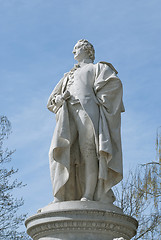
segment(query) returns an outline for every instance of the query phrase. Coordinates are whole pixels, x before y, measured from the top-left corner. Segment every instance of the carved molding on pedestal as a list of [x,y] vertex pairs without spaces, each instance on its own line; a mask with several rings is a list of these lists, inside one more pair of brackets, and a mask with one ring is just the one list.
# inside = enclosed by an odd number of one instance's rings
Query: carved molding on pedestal
[[[98,239],[98,234],[100,236],[108,236],[107,240],[112,239],[118,237],[122,237],[128,240],[132,238],[136,234],[137,222],[135,219],[122,213],[110,212],[110,210],[90,209],[92,205],[91,202],[83,203],[82,207],[80,202],[80,209],[71,209],[71,201],[69,207],[69,202],[63,202],[63,209],[57,208],[59,210],[55,210],[60,204],[54,204],[54,210],[46,212],[39,213],[31,217],[26,220],[27,231],[30,236],[35,240],[40,239],[48,239],[44,236],[50,236],[50,239],[54,239],[54,236],[58,236],[64,234],[64,237],[68,233],[75,235],[79,233],[85,234],[83,233],[89,234],[93,233],[93,237],[96,233]],[[83,205],[89,209],[82,209]],[[67,208],[70,210],[64,209],[65,203]],[[105,239],[102,237],[99,239]],[[94,237],[90,239],[95,239]],[[65,237],[61,239],[66,239]],[[73,204],[73,208],[75,207]],[[77,206],[78,208],[78,201]],[[111,238],[108,237],[111,236]],[[80,239],[79,238],[74,239]]]

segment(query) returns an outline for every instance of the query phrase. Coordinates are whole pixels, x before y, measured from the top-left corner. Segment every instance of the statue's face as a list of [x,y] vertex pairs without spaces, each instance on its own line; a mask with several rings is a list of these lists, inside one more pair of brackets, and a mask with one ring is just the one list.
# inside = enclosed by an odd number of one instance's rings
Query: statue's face
[[79,62],[83,60],[84,59],[88,59],[89,57],[87,53],[83,48],[82,44],[78,42],[74,47],[73,51],[74,57],[74,59],[78,61]]

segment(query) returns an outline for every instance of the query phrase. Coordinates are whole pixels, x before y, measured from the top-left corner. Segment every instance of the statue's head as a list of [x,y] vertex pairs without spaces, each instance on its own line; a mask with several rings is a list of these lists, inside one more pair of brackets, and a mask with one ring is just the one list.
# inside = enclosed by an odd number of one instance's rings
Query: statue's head
[[87,58],[92,60],[92,62],[94,61],[95,57],[95,51],[93,45],[89,42],[87,41],[89,40],[82,39],[78,41],[74,47],[73,51],[75,60],[79,61],[78,62],[84,59],[88,59]]

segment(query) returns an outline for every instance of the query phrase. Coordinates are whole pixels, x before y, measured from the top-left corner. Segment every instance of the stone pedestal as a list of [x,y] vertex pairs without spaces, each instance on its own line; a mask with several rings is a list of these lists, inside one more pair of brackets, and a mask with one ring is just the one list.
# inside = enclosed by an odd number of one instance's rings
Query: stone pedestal
[[123,214],[122,210],[112,204],[103,204],[98,202],[88,201],[84,202],[78,201],[65,202],[53,203],[41,209],[40,212],[30,217],[26,221],[27,233],[35,240],[111,240],[122,237],[127,240],[131,239],[136,233],[137,225],[137,221],[133,218],[129,216]]

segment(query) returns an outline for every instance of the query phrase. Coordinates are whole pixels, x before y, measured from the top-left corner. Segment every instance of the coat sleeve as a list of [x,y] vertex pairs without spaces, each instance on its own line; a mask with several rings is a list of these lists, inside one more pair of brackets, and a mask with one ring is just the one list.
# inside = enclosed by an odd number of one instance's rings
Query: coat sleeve
[[58,83],[50,95],[47,103],[47,108],[52,112],[57,113],[57,112],[60,107],[61,106],[57,106],[55,102],[55,99],[57,95],[61,95],[62,91],[62,87],[64,80],[67,75],[67,74],[68,73],[64,74],[64,76]]
[[124,108],[122,100],[123,91],[122,88],[122,84],[116,73],[109,65],[101,63],[98,63],[96,66],[96,78],[94,86],[94,90],[98,101],[100,105],[103,105],[106,109],[108,113],[108,114],[115,115],[117,111],[124,112]]

